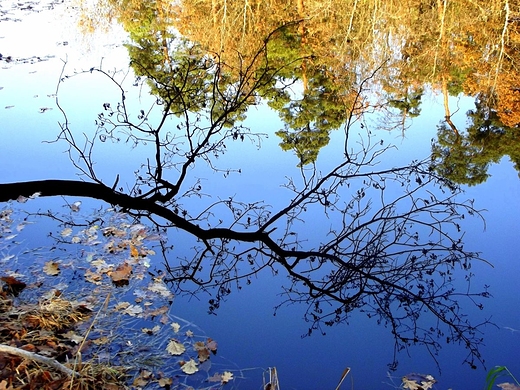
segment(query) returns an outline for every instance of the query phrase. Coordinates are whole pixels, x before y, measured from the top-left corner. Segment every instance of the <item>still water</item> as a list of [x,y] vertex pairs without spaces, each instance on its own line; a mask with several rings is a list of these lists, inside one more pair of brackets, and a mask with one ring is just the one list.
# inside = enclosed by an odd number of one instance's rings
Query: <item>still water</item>
[[[69,160],[64,143],[43,143],[57,138],[63,117],[55,102],[60,75],[87,72],[60,84],[59,101],[75,131],[94,134],[94,121],[104,103],[120,98],[120,91],[104,77],[88,72],[93,66],[114,71],[118,81],[132,80],[135,69],[127,70],[129,61],[143,61],[135,47],[149,39],[145,15],[155,15],[152,37],[171,38],[177,32],[216,51],[216,46],[231,48],[221,52],[222,57],[236,49],[246,52],[279,23],[267,18],[255,25],[239,13],[233,20],[244,21],[242,35],[234,39],[227,18],[217,12],[222,24],[207,21],[215,16],[208,9],[185,2],[182,12],[171,4],[150,2],[148,7],[126,8],[133,19],[116,7],[111,10],[122,15],[105,19],[88,4],[63,2],[16,5],[2,2],[0,91],[1,127],[0,181],[4,183],[48,179],[75,179],[78,172]],[[295,304],[272,310],[282,299],[280,286],[286,284],[285,276],[266,269],[241,289],[229,295],[214,315],[207,314],[209,295],[177,295],[171,313],[197,325],[219,343],[218,355],[230,369],[239,369],[244,379],[235,383],[236,388],[261,389],[261,371],[276,366],[282,389],[334,389],[347,366],[352,370],[343,386],[358,389],[398,388],[401,376],[413,372],[433,375],[437,380],[436,389],[476,389],[484,387],[486,371],[479,363],[474,371],[463,362],[468,352],[460,345],[444,345],[437,357],[440,369],[425,348],[415,347],[398,354],[398,370],[387,374],[387,364],[392,362],[394,343],[389,329],[356,312],[346,322],[302,338],[309,326],[302,320],[306,306]],[[301,116],[262,104],[250,106],[243,123],[255,132],[264,133],[260,146],[254,141],[230,145],[217,164],[242,170],[238,179],[200,164],[190,181],[200,180],[202,187],[216,199],[238,195],[244,202],[266,200],[278,211],[291,197],[281,186],[287,176],[299,177],[298,163],[310,158],[326,173],[344,153],[344,131],[332,129],[345,120],[345,113],[334,111],[338,98],[352,99],[351,89],[330,82],[321,66],[340,67],[344,80],[373,71],[381,51],[371,50],[372,59],[354,44],[349,52],[333,37],[322,46],[315,44],[334,24],[321,30],[313,23],[318,19],[316,6],[309,2],[306,9],[284,10],[313,16],[305,24],[307,44],[316,56],[325,56],[329,62],[304,64],[308,68],[283,74],[284,80],[297,76],[298,82],[290,89],[294,97],[311,90],[326,92],[318,96],[327,104],[313,106],[311,98],[293,112],[319,112],[313,117],[319,131],[331,138],[326,144],[303,151],[286,139],[286,152],[278,144],[297,126]],[[454,76],[448,83],[447,76],[466,69],[450,57],[462,46],[444,47],[445,32],[407,47],[411,68],[390,67],[382,73],[380,84],[369,85],[374,108],[381,99],[392,100],[397,111],[375,111],[349,129],[349,138],[363,140],[368,126],[378,139],[396,146],[380,157],[385,168],[427,158],[432,151],[431,140],[436,141],[448,125],[464,134],[469,122],[467,111],[475,109],[477,80],[467,81],[464,92]],[[468,218],[463,225],[465,249],[479,252],[487,262],[474,262],[471,286],[480,291],[487,284],[492,297],[483,301],[484,310],[478,310],[466,300],[464,308],[477,324],[488,318],[495,324],[482,328],[484,341],[481,351],[487,369],[503,364],[520,376],[520,306],[518,217],[520,190],[517,170],[506,152],[486,167],[487,180],[467,180],[463,197],[472,199],[486,221]],[[95,167],[110,186],[119,174],[119,183],[132,183],[134,173],[126,168],[144,163],[150,144],[130,150],[118,144],[97,143]],[[189,256],[194,245],[187,234],[169,230],[167,243],[175,248],[167,254],[172,263]],[[423,60],[429,53],[420,50],[428,44],[439,49],[433,55],[440,57],[436,81],[429,85],[423,79],[411,80],[410,72],[426,72]],[[327,220],[313,214],[314,221],[302,225],[302,234],[309,245],[317,245],[329,228]],[[26,247],[53,246],[45,234],[60,229],[49,221],[39,221],[41,229],[33,229],[25,239]],[[515,99],[506,100],[504,91],[498,107],[506,133],[514,131]],[[135,110],[150,106],[155,100],[144,85],[128,104]],[[330,9],[327,18],[338,25],[348,26],[355,22],[356,14]],[[41,198],[26,206],[42,210],[62,208],[64,199]],[[374,24],[360,22],[358,27],[342,32],[355,42],[365,27],[375,29]],[[421,13],[438,12],[446,25],[457,9],[422,10]],[[406,39],[406,33],[385,36],[391,48],[398,47],[398,38]],[[287,45],[273,61],[290,60],[293,53]],[[83,199],[83,210],[99,208],[99,203]],[[202,212],[202,206],[190,198],[184,206]],[[514,76],[507,72],[499,78],[498,85],[509,77],[509,85],[514,85]],[[513,156],[514,136],[502,146]],[[479,50],[483,57],[491,55],[483,44]],[[453,286],[464,289],[468,287],[458,279]],[[480,38],[475,31],[472,45],[478,45]],[[478,152],[466,158],[479,162]],[[490,60],[489,76],[496,75]],[[159,256],[151,260],[159,264],[164,260]],[[156,9],[173,14],[166,18]],[[496,23],[490,10],[489,24]],[[414,98],[419,92],[420,110]]]

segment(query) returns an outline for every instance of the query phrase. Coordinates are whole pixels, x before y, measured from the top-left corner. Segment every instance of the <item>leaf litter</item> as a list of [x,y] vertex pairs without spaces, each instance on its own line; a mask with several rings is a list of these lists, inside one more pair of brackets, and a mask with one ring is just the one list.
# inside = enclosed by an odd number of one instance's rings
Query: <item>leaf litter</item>
[[[185,387],[216,389],[237,378],[231,371],[237,372],[236,368],[217,372],[211,361],[211,356],[217,354],[217,343],[192,324],[170,314],[174,296],[164,281],[161,272],[152,275],[149,269],[154,250],[147,247],[148,242],[157,244],[159,234],[141,223],[134,223],[129,216],[111,209],[100,211],[104,226],[75,222],[80,216],[80,202],[74,202],[69,209],[69,220],[60,217],[61,224],[51,237],[58,243],[54,247],[20,251],[20,242],[13,239],[28,225],[34,223],[26,217],[23,222],[15,221],[22,212],[13,210],[10,204],[0,212],[0,253],[3,257],[0,263],[0,345],[12,346],[39,355],[49,357],[80,375],[71,377],[53,369],[10,354],[0,354],[0,386],[10,384],[5,388],[34,389],[155,389]],[[21,200],[26,202],[36,196]]]

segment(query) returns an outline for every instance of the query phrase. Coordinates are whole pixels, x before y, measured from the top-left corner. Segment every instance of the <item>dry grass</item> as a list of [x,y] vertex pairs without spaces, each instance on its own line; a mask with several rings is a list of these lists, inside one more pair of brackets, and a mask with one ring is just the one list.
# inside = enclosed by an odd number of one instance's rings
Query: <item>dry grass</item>
[[62,361],[66,367],[72,369],[80,375],[74,376],[69,376],[52,368],[33,360],[6,353],[0,354],[0,388],[14,388],[22,390],[43,389],[59,389],[82,390],[107,389],[111,390],[120,389],[126,389],[125,383],[127,379],[123,368],[89,362],[81,362],[80,346],[65,337],[64,332],[74,329],[77,325],[89,319],[92,314],[85,306],[73,303],[61,297],[54,297],[50,299],[45,299],[35,304],[21,304],[15,307],[10,299],[0,296],[0,344],[10,345],[28,352]]

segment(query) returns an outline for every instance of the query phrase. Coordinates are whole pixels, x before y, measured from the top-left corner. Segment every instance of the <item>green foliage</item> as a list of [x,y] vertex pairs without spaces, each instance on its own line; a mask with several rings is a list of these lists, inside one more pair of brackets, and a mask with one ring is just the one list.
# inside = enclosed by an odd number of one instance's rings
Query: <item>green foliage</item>
[[509,156],[516,169],[520,172],[520,133],[518,129],[503,125],[495,110],[483,103],[482,99],[476,101],[476,108],[466,113],[471,122],[464,134],[457,134],[444,123],[438,126],[438,139],[432,146],[432,156],[436,170],[445,177],[459,184],[475,185],[484,182],[490,176],[487,172],[489,167],[493,163],[498,163],[502,157]]
[[311,129],[309,125],[298,131],[281,130],[275,133],[278,136],[282,139],[280,145],[283,150],[294,150],[299,160],[299,167],[315,162],[318,156],[320,149],[329,143],[329,132],[325,130]]
[[420,106],[422,97],[424,90],[421,86],[415,90],[410,91],[406,90],[405,92],[396,94],[391,98],[389,100],[389,106],[397,109],[406,116],[411,117],[418,117],[421,111]]
[[[486,385],[485,390],[491,390],[499,377],[506,375],[513,379],[515,381],[516,385],[520,386],[520,383],[509,370],[506,366],[495,366],[494,368],[489,371],[487,376],[486,377]],[[511,389],[516,389],[513,387],[511,387]]]
[[[271,83],[261,88],[260,93],[268,101],[268,105],[279,112],[279,116],[285,124],[285,129],[275,133],[281,138],[280,147],[286,151],[293,149],[299,160],[298,167],[315,162],[321,148],[329,143],[329,132],[338,128],[345,122],[349,108],[348,104],[351,84],[348,78],[336,74],[326,65],[313,56],[311,51],[306,45],[299,29],[299,24],[292,24],[280,29],[279,33],[274,34],[267,46],[267,60],[270,65],[278,69]],[[288,86],[298,85],[302,89],[301,97],[287,91]]]

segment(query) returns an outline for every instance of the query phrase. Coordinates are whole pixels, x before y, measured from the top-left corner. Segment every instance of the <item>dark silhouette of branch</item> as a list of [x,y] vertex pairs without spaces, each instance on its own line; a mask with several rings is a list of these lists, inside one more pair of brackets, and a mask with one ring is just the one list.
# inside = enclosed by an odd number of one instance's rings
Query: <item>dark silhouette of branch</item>
[[[190,181],[190,172],[198,163],[225,174],[238,169],[216,167],[216,161],[227,149],[226,144],[248,139],[259,146],[263,135],[253,133],[241,124],[249,108],[262,98],[262,90],[276,88],[281,66],[272,66],[268,40],[248,59],[240,55],[234,66],[223,62],[218,55],[205,52],[194,44],[171,43],[175,49],[166,62],[146,63],[148,57],[138,57],[142,51],[136,49],[132,63],[138,77],[144,77],[157,99],[152,108],[140,111],[135,123],[127,107],[128,96],[113,74],[92,67],[87,73],[100,72],[121,90],[121,101],[116,105],[105,103],[98,117],[96,131],[80,143],[66,116],[57,140],[65,141],[72,161],[86,180],[43,180],[0,184],[0,202],[36,195],[41,197],[62,196],[86,197],[100,200],[142,219],[146,218],[161,229],[176,228],[189,234],[194,241],[189,254],[174,261],[167,260],[168,280],[175,290],[192,293],[210,291],[209,311],[213,313],[233,290],[251,282],[253,276],[263,270],[286,274],[288,282],[283,288],[283,304],[300,302],[308,306],[304,316],[310,324],[309,333],[346,321],[355,309],[389,327],[395,341],[395,352],[414,344],[424,345],[434,357],[442,342],[463,344],[468,350],[468,363],[483,362],[478,347],[482,340],[478,329],[488,321],[475,325],[466,318],[458,301],[464,297],[481,308],[479,299],[489,296],[488,291],[460,293],[453,288],[454,273],[463,272],[469,283],[471,262],[479,259],[479,254],[463,249],[461,222],[468,216],[480,216],[471,201],[460,200],[462,189],[435,173],[428,159],[396,167],[379,167],[379,161],[391,147],[373,141],[373,136],[360,137],[355,145],[349,144],[346,158],[324,173],[315,166],[300,169],[300,179],[288,178],[283,187],[292,195],[287,203],[275,211],[265,200],[243,201],[234,195],[218,199],[202,192],[200,179]],[[133,148],[145,142],[153,145],[150,157],[134,170],[135,182],[125,187],[106,183],[95,169],[93,156],[97,139],[110,139],[116,143],[123,135]],[[354,104],[346,114],[345,143],[354,143],[350,125],[354,116],[364,115],[359,106],[367,80],[361,80]],[[193,195],[199,199],[196,207],[185,200]],[[140,46],[153,48],[155,37]],[[153,108],[160,108],[159,118],[152,116]]]

